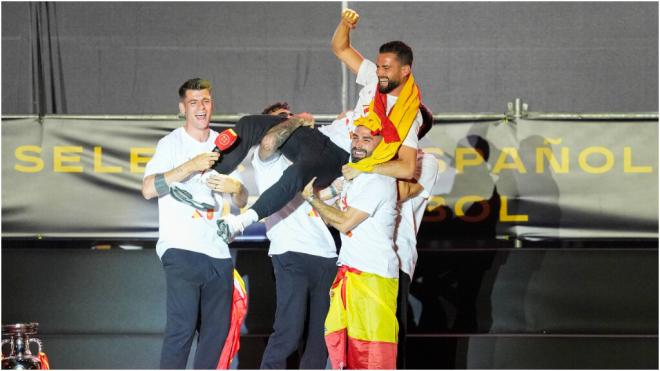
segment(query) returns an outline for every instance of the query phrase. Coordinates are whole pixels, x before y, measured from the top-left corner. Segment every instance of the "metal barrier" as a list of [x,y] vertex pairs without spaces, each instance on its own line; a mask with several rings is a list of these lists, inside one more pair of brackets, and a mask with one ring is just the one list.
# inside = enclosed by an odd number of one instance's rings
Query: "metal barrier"
[[[491,121],[522,118],[532,120],[610,120],[658,120],[659,116],[658,112],[605,112],[601,113],[549,112],[530,112],[528,104],[524,102],[519,97],[512,102],[507,102],[507,111],[503,113],[489,112],[475,113],[466,112],[433,114],[435,122],[458,122]],[[2,119],[39,118],[69,119],[120,120],[177,120],[183,117],[179,115],[72,115],[2,115]],[[242,117],[251,113],[236,113],[232,114],[213,115],[212,123],[235,123]],[[312,114],[318,122],[333,122],[337,116],[332,114]]]

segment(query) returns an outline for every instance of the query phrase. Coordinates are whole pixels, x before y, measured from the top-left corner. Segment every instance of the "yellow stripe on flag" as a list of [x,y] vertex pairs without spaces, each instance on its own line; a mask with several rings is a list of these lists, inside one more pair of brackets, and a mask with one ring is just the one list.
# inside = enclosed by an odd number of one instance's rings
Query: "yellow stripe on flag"
[[[329,311],[325,324],[327,334],[347,328],[348,337],[361,340],[396,343],[398,338],[398,323],[396,317],[396,303],[398,287],[398,279],[383,277],[375,274],[363,272],[358,274],[348,271],[342,283],[331,289],[331,299]],[[345,304],[341,294],[342,285],[345,285]]]

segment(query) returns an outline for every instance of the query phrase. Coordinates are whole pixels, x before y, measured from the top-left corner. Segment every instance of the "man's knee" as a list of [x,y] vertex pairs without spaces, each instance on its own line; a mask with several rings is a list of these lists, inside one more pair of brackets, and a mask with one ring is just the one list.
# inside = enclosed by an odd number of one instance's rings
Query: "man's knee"
[[196,330],[196,320],[188,319],[184,320],[175,318],[168,318],[165,329],[165,339],[171,341],[179,343],[185,343],[189,338],[192,339]]
[[290,177],[294,177],[297,179],[301,179],[302,182],[309,181],[314,176],[314,172],[317,167],[312,164],[308,162],[298,162],[293,164],[286,169],[284,173],[286,175],[288,171]]

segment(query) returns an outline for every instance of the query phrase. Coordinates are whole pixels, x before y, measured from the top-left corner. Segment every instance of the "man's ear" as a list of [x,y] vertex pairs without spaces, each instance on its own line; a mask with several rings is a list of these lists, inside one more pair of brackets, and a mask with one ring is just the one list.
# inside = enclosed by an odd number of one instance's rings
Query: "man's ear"
[[402,68],[402,74],[404,77],[408,77],[411,73],[411,66],[409,65],[404,65],[400,68]]
[[185,107],[184,103],[180,101],[179,104],[179,112],[181,116],[184,116],[185,114]]

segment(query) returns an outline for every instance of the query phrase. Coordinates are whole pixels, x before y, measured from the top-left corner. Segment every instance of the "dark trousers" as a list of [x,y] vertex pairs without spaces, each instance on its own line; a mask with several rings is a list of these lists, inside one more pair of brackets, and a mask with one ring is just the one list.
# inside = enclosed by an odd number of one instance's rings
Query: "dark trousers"
[[399,282],[397,300],[397,308],[396,315],[399,325],[397,355],[397,369],[406,369],[406,364],[405,360],[406,354],[406,340],[408,316],[408,297],[411,277],[403,271],[399,271]]
[[260,219],[268,216],[279,210],[296,196],[313,177],[317,177],[314,186],[321,188],[326,188],[337,178],[342,175],[341,167],[349,161],[349,154],[327,139],[321,148],[310,145],[301,145],[297,148],[300,150],[293,162],[283,173],[280,179],[263,193],[251,207],[257,214]]
[[[279,210],[296,196],[311,179],[316,176],[315,186],[322,188],[329,186],[333,180],[341,175],[341,167],[349,161],[349,153],[334,144],[329,138],[319,131],[311,128],[302,127],[293,131],[279,149],[292,163],[279,180],[259,197],[252,207],[260,219],[267,217]],[[223,152],[221,159],[214,164],[213,169],[222,174],[229,174],[243,161],[248,154],[251,147],[259,143],[271,128],[285,119],[281,117],[268,115],[248,115],[243,117],[236,123],[235,130],[240,137],[230,150]]]
[[[325,369],[328,355],[324,337],[324,324],[329,306],[329,290],[337,270],[336,263],[337,258],[325,258],[312,255],[294,252],[289,252],[279,255],[273,255],[272,260],[276,281],[276,299],[277,305],[273,327],[274,331],[269,338],[262,360],[261,369],[285,369],[287,358],[299,349],[304,341],[304,349],[300,362],[300,369]],[[307,336],[304,340],[304,331],[307,326]]]
[[231,259],[215,259],[204,254],[178,249],[168,249],[162,257],[166,280],[166,315],[167,320],[160,362],[160,369],[185,369],[194,334],[198,331],[198,343],[193,365],[195,369],[215,369],[229,330],[233,288],[233,265]]

